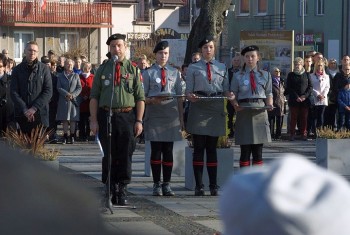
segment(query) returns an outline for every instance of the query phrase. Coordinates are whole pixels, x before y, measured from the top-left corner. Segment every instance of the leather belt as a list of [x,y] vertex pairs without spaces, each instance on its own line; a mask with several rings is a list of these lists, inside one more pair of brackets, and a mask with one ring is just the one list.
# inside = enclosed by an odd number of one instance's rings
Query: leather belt
[[202,96],[209,97],[221,96],[223,93],[221,92],[209,93],[201,91],[195,91],[194,94]]
[[261,98],[253,98],[251,99],[242,99],[238,100],[240,104],[241,103],[257,103],[263,101],[263,99]]
[[[124,108],[112,108],[112,112],[115,113],[127,113],[131,111],[132,111],[133,108],[131,107],[126,107]],[[109,111],[110,111],[110,108],[106,106],[102,108],[104,109],[102,110]]]

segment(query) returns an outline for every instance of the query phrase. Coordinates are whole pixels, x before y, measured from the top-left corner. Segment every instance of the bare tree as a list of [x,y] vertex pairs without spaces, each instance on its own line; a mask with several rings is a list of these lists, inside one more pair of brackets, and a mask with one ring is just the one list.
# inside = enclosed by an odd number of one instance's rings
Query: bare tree
[[213,36],[214,38],[218,38],[222,31],[224,26],[224,21],[231,2],[231,0],[207,0],[201,1],[200,8],[200,14],[194,23],[189,36],[187,43],[186,54],[184,63],[188,64],[191,63],[191,54],[198,51],[198,46],[199,42],[203,40],[207,36]]

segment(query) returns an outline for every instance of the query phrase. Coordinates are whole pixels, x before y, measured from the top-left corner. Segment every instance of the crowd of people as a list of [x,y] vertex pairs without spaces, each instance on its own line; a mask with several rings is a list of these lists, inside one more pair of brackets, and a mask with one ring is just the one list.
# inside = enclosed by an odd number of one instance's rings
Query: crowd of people
[[[342,59],[340,66],[335,59],[326,60],[320,52],[309,52],[304,58],[296,57],[293,62],[294,70],[283,77],[280,68],[274,67],[268,72],[261,67],[259,47],[252,45],[235,54],[230,68],[215,59],[215,38],[208,36],[198,43],[198,51],[193,54],[191,64],[184,64],[180,69],[169,63],[170,48],[167,41],[161,41],[154,48],[155,61],[152,66],[146,55],[141,55],[135,62],[126,58],[127,43],[125,34],[112,34],[106,42],[109,48],[108,58],[95,71],[85,56],[70,58],[56,55],[51,49],[45,57],[38,58],[39,48],[35,41],[31,41],[26,44],[23,61],[16,66],[6,50],[2,51],[0,63],[0,122],[2,132],[10,126],[30,135],[32,128],[43,125],[53,132],[48,141],[52,143],[72,144],[76,141],[87,141],[97,136],[100,141],[104,154],[102,162],[102,179],[111,193],[108,197],[113,204],[127,205],[127,186],[131,180],[131,159],[137,139],[141,142],[150,141],[151,151],[150,162],[154,185],[152,195],[157,196],[175,196],[170,184],[173,164],[173,143],[182,139],[182,135],[185,130],[190,134],[193,146],[193,172],[196,184],[194,196],[205,196],[204,184],[209,183],[210,195],[217,196],[219,187],[217,183],[217,143],[220,136],[234,137],[236,143],[241,148],[240,167],[259,166],[263,165],[263,145],[274,140],[281,139],[283,123],[288,109],[287,130],[291,142],[299,136],[304,140],[317,135],[317,129],[328,125],[335,130],[350,129],[350,58],[346,54]],[[63,127],[63,136],[58,141],[57,128],[59,122]],[[205,164],[210,182],[203,182],[202,177]],[[225,112],[225,98],[227,103]]]

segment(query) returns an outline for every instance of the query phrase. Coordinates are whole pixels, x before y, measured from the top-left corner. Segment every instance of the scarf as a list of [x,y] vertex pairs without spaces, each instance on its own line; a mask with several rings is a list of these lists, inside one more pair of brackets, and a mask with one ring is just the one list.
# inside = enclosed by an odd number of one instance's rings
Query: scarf
[[298,75],[302,75],[305,71],[305,69],[303,68],[300,70],[295,70],[295,68],[293,72]]
[[280,77],[273,77],[272,80],[272,84],[278,87],[279,87],[280,81]]

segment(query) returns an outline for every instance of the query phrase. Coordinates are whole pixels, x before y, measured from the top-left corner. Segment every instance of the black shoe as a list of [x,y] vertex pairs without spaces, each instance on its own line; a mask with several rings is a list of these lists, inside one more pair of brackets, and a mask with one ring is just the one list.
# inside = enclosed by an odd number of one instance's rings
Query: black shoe
[[63,139],[62,144],[67,144],[68,142],[68,135],[66,134],[65,133]]
[[205,196],[204,185],[200,185],[202,186],[196,186],[195,191],[195,196]]
[[119,205],[123,206],[128,204],[127,199],[127,185],[122,183],[119,183],[118,190],[118,205]]
[[68,138],[68,143],[70,144],[74,144],[75,140],[75,134],[71,134]]
[[163,194],[161,188],[162,190],[161,183],[159,182],[155,183],[154,182],[153,189],[153,194],[151,195],[156,196],[162,196]]
[[171,190],[170,185],[168,182],[166,182],[162,184],[162,192],[164,196],[175,196],[175,193]]
[[112,184],[111,187],[111,196],[112,194],[111,199],[111,201],[112,205],[116,205],[118,204],[117,197],[116,187],[115,184]]
[[219,186],[217,185],[210,185],[209,188],[210,188],[210,192],[211,196],[218,196],[218,192]]

